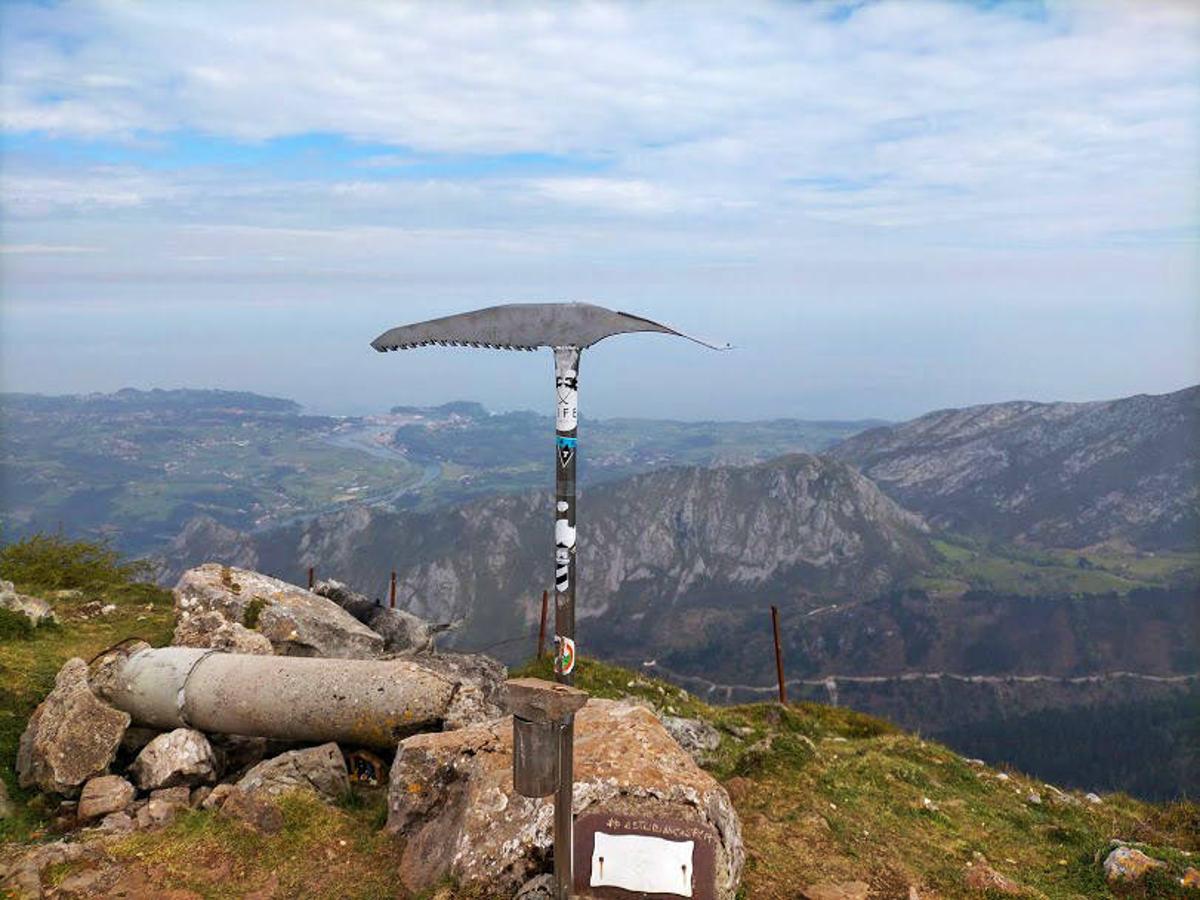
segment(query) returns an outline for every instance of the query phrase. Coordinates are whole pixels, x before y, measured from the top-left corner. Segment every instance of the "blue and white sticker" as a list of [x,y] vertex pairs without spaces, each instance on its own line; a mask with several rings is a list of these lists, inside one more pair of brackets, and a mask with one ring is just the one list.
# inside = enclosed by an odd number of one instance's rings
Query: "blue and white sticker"
[[557,455],[560,466],[565,468],[570,462],[575,454],[577,446],[577,438],[572,437],[558,436],[556,440]]

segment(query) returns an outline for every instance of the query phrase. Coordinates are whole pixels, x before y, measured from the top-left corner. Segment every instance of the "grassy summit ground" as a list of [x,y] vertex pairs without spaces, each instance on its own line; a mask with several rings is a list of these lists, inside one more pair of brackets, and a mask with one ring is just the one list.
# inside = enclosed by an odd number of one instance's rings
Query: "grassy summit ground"
[[[907,897],[909,886],[916,886],[921,897],[971,896],[964,883],[965,868],[982,853],[994,869],[1051,898],[1109,898],[1100,863],[1113,838],[1143,842],[1144,852],[1167,861],[1177,870],[1196,862],[1177,851],[1200,852],[1200,809],[1193,803],[1153,805],[1121,795],[1106,795],[1101,804],[1088,803],[1079,792],[1061,793],[1037,780],[971,763],[942,746],[899,731],[884,721],[846,710],[812,703],[785,707],[764,703],[732,707],[710,707],[671,685],[601,663],[582,660],[576,684],[597,697],[637,696],[666,713],[705,719],[721,731],[721,744],[707,768],[727,786],[741,819],[749,860],[742,880],[746,897],[772,900],[796,897],[800,885],[865,880],[878,898]],[[1158,879],[1143,895],[1158,897],[1186,896],[1176,877]],[[548,663],[530,667],[530,674],[550,675]],[[1041,804],[1029,803],[1030,792],[1040,795]]]
[[45,818],[37,802],[31,807],[25,801],[33,799],[17,788],[14,768],[18,741],[31,712],[53,686],[55,676],[65,661],[75,656],[88,660],[122,639],[137,637],[156,645],[168,644],[173,630],[173,601],[170,591],[138,581],[141,571],[98,545],[42,535],[0,549],[0,578],[14,582],[18,592],[44,598],[51,603],[59,622],[30,629],[24,617],[0,608],[0,761],[3,780],[18,808],[17,816],[0,821],[0,839],[20,839],[39,832]]
[[[858,880],[871,884],[873,898],[907,897],[911,885],[924,897],[972,897],[963,878],[982,853],[994,869],[1049,898],[1099,898],[1112,896],[1099,865],[1113,838],[1133,841],[1171,868],[1139,892],[1142,897],[1188,896],[1178,884],[1178,875],[1200,849],[1200,811],[1194,803],[1156,805],[1113,794],[1097,805],[1016,773],[975,765],[945,748],[853,711],[814,704],[710,707],[670,684],[585,658],[578,667],[578,684],[597,697],[630,697],[667,714],[701,718],[717,727],[722,741],[706,766],[728,789],[741,817],[748,856],[742,895],[751,898],[795,898],[802,885]],[[394,881],[395,840],[382,834],[383,796],[358,793],[332,809],[299,794],[285,802],[285,828],[268,837],[210,812],[190,811],[162,831],[137,833],[108,848],[103,864],[122,868],[122,887],[136,895],[175,897],[404,897]],[[88,657],[132,635],[163,645],[173,627],[170,593],[134,582],[132,572],[87,575],[88,564],[69,578],[44,565],[15,564],[10,550],[0,555],[0,576],[14,580],[21,591],[50,597],[62,624],[30,631],[12,622],[0,634],[0,762],[18,813],[0,824],[0,865],[36,842],[53,839],[46,804],[16,787],[12,770],[17,739],[30,712],[48,689],[59,666],[70,656]],[[69,885],[91,862],[54,867],[45,874],[49,885]],[[435,893],[439,900],[471,896],[448,885]],[[43,547],[69,563],[78,547]],[[527,666],[526,674],[550,675],[547,661]],[[117,609],[98,615],[95,601]],[[80,591],[53,598],[54,590]]]

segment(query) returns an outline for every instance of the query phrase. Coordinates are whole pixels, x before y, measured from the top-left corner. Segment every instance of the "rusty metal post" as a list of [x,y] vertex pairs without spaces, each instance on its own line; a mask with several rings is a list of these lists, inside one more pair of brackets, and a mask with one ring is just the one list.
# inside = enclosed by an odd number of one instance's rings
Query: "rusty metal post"
[[548,610],[548,591],[543,589],[542,596],[540,621],[536,651],[536,659],[540,660],[544,656],[546,627]]
[[394,609],[396,605],[396,585],[397,573],[393,570],[390,577],[390,594],[389,607]]
[[310,591],[313,589],[315,582],[315,569],[313,566],[309,566],[307,572],[307,586]]
[[778,608],[772,604],[771,612],[774,636],[774,646],[778,685],[779,703],[786,705],[787,701],[786,688],[780,637],[780,632]]

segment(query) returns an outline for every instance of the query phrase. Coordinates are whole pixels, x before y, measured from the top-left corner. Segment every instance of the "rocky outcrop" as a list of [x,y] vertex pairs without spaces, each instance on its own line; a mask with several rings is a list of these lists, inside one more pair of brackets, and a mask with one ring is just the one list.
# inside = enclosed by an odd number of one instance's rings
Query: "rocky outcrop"
[[215,782],[217,775],[217,762],[210,743],[203,733],[189,728],[178,728],[153,738],[141,751],[129,769],[140,789],[150,790]]
[[1200,529],[1200,459],[1195,438],[1200,431],[1200,390],[1199,386],[1160,396],[1141,395],[1096,403],[1040,403],[1021,401],[934,412],[902,424],[873,429],[835,446],[832,454],[855,465],[892,497],[940,526],[988,538],[1022,539],[1059,547],[1082,547],[1109,540],[1127,541],[1146,549],[1193,548]]
[[350,788],[347,767],[337,743],[328,743],[315,747],[287,752],[254,766],[237,783],[236,788],[246,794],[260,793],[273,797],[298,789],[310,790],[330,801],[340,799]]
[[170,561],[178,559],[181,552],[186,552],[188,548],[205,547],[203,558],[195,559],[194,565],[219,560],[222,564],[252,570],[261,568],[257,551],[245,541],[245,535],[236,529],[223,524],[205,513],[190,518],[162,558],[155,559],[157,581],[169,583],[175,580],[182,574],[182,570],[174,568]]
[[40,898],[45,896],[42,883],[42,873],[50,867],[99,857],[104,852],[99,844],[88,842],[71,842],[59,840],[43,844],[38,844],[17,858],[8,870],[3,880],[3,886],[7,891],[6,896],[25,898]]
[[1166,868],[1165,863],[1150,857],[1136,848],[1122,845],[1113,849],[1104,860],[1103,867],[1107,881],[1114,884],[1127,884],[1141,881],[1150,871]]
[[125,779],[117,775],[107,775],[92,778],[85,784],[81,793],[77,810],[77,817],[82,824],[123,810],[134,800],[136,793],[134,786]]
[[[509,718],[452,732],[418,735],[400,743],[390,777],[388,829],[406,838],[397,873],[408,890],[423,890],[447,876],[488,885],[491,890],[511,894],[546,867],[552,840],[552,805],[549,798],[527,798],[515,793],[512,781],[512,724]],[[734,897],[744,859],[739,822],[726,792],[673,741],[652,713],[642,707],[594,699],[576,716],[574,810],[577,817],[599,813],[612,819],[669,820],[677,827],[711,837],[717,895],[725,900]]]
[[1024,896],[1027,892],[1023,885],[995,870],[982,854],[976,853],[972,862],[967,865],[964,874],[964,882],[971,891],[986,894],[1008,896]]
[[220,802],[216,806],[223,815],[241,821],[262,834],[275,834],[282,830],[284,823],[281,809],[270,796],[260,792],[246,792],[237,788],[233,788],[221,797]]
[[661,720],[664,727],[674,740],[700,764],[704,763],[710,753],[720,746],[720,736],[717,730],[711,725],[698,719],[687,718],[665,715]]
[[425,620],[407,611],[388,607],[350,589],[339,581],[327,580],[314,585],[314,592],[333,601],[383,638],[385,651],[389,653],[422,653],[433,649],[435,636],[455,627],[462,622],[433,623]]
[[226,652],[265,655],[272,655],[275,651],[271,642],[265,635],[247,628],[238,622],[231,622],[220,612],[213,610],[204,612],[198,612],[178,619],[171,645],[214,649]]
[[[596,651],[647,652],[693,638],[705,623],[679,622],[680,610],[717,606],[726,617],[738,606],[737,599],[764,596],[847,596],[858,600],[925,567],[932,560],[922,521],[887,498],[871,482],[840,461],[807,455],[794,455],[747,467],[664,469],[586,491],[587,535],[579,544],[579,568],[587,588],[579,594],[577,612]],[[542,585],[554,583],[546,529],[554,503],[546,493],[499,496],[454,510],[396,513],[362,506],[244,539],[264,567],[291,565],[300,558],[320,558],[322,571],[354,587],[386,584],[389,570],[397,569],[397,606],[433,622],[465,621],[443,645],[464,648],[489,647],[506,662],[525,658],[531,645],[517,639],[534,627]],[[208,558],[208,549],[196,544],[182,559]],[[645,638],[646,647],[631,648],[630,643]]]
[[115,757],[124,732],[130,721],[129,715],[109,707],[94,696],[88,685],[88,666],[83,660],[76,658],[68,661],[57,674],[53,690],[34,711],[20,740],[16,762],[20,785],[27,788],[35,786],[43,791],[71,796],[91,777],[105,773]]
[[34,627],[44,623],[58,622],[57,617],[49,603],[41,598],[20,594],[16,591],[12,582],[0,580],[0,609],[5,609],[25,616]]
[[207,564],[185,572],[174,589],[178,627],[192,628],[186,621],[195,615],[216,612],[228,621],[256,631],[269,640],[277,654],[342,658],[374,658],[383,652],[383,640],[334,603],[309,591],[257,572]]
[[138,806],[135,816],[136,827],[143,830],[160,827],[170,823],[179,812],[189,807],[190,792],[186,786],[179,786],[152,791],[148,800]]

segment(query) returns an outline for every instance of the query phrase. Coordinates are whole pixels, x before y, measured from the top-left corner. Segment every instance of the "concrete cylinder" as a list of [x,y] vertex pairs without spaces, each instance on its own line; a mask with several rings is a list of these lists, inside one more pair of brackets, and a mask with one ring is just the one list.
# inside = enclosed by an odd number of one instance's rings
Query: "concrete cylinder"
[[131,715],[135,723],[162,729],[189,727],[208,732],[257,736],[312,742],[336,741],[362,746],[392,748],[402,737],[434,726],[445,716],[457,686],[452,680],[408,660],[358,660],[230,654],[201,649],[170,647],[141,650],[114,662],[99,691],[106,701]]

